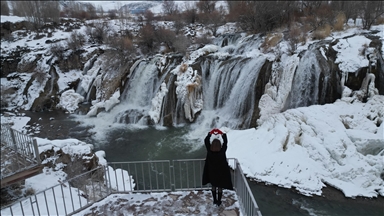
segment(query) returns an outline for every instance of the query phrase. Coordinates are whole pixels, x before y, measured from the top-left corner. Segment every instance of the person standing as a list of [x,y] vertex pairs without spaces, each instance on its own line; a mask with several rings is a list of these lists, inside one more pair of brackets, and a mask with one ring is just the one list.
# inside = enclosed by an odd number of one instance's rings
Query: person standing
[[209,183],[212,185],[212,189],[213,203],[219,206],[221,205],[222,189],[233,190],[233,186],[231,178],[230,170],[227,159],[226,155],[227,145],[227,135],[218,129],[212,129],[205,138],[204,141],[207,151],[207,155],[205,161],[202,180],[202,184],[205,185]]

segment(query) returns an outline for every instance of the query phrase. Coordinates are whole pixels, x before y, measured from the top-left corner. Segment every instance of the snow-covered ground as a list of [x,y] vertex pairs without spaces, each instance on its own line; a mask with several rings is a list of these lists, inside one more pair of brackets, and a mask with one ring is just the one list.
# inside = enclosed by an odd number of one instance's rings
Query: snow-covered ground
[[[222,128],[228,135],[229,142],[227,156],[237,158],[247,176],[258,180],[288,188],[294,187],[305,195],[320,195],[322,190],[326,183],[339,189],[348,197],[364,196],[369,197],[384,196],[384,123],[384,95],[373,95],[366,104],[346,97],[332,104],[311,106],[289,110],[282,113],[271,113],[265,112],[261,124],[257,129],[235,130],[228,128]],[[347,74],[358,67],[367,66],[368,62],[359,55],[349,55],[360,49],[362,45],[368,43],[365,37],[355,36],[345,40],[341,40],[334,47],[339,52],[337,59],[343,71]],[[26,180],[26,185],[37,192],[54,185],[67,176],[60,170],[46,170],[42,174]],[[47,146],[60,148],[67,147],[69,152],[83,151],[88,152],[92,150],[92,145],[76,140],[54,140],[38,139],[39,149],[44,150]],[[75,110],[82,97],[78,93],[68,92],[62,96],[61,105],[69,111]],[[13,128],[23,131],[29,117],[13,116],[6,117],[2,115],[1,122],[14,122]],[[362,32],[359,27],[352,27],[345,32],[331,34],[330,39],[340,38]],[[26,45],[37,50],[46,45],[44,41],[34,40],[21,40],[19,45]],[[66,77],[58,71],[60,77],[58,86],[67,86],[67,81],[77,79],[78,75],[71,78]],[[15,22],[23,19],[19,17],[9,16],[1,16],[1,22],[10,21]],[[377,36],[384,40],[384,25],[371,27],[378,30]],[[1,43],[2,55],[4,49],[10,49],[18,43]],[[119,103],[118,94],[105,104],[105,106],[114,106],[110,103]],[[67,38],[70,34],[62,32],[56,32],[53,37],[62,38]],[[37,97],[41,89],[36,85],[36,92],[28,92],[31,98]],[[2,77],[1,86],[10,86],[15,85]],[[204,137],[205,131],[194,133],[195,137]],[[220,50],[210,46],[201,49],[209,49],[213,52]],[[197,50],[191,57],[198,55],[202,50]],[[275,105],[269,104],[264,104],[265,109]],[[22,103],[24,98],[13,99]],[[252,53],[251,55],[262,55],[262,53]],[[305,49],[309,44],[298,48]],[[184,82],[191,82],[186,78]],[[155,100],[152,104],[159,104]],[[83,76],[91,76],[91,73]],[[96,154],[102,155],[102,151]],[[31,105],[27,104],[25,108]]]

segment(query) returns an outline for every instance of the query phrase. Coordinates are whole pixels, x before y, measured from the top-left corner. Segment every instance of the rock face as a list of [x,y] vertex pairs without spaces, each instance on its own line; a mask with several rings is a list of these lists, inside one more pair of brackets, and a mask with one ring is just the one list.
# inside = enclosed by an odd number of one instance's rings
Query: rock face
[[63,171],[68,175],[67,179],[77,176],[85,172],[96,168],[100,165],[98,163],[99,159],[94,153],[84,154],[73,154],[71,155],[66,153],[61,149],[56,149],[52,148],[52,149],[44,151],[45,152],[40,153],[40,157],[41,161],[46,162],[44,165],[49,168],[55,168],[60,169],[64,165]]
[[[159,54],[143,58],[134,57],[130,58],[118,55],[101,44],[87,42],[75,49],[71,49],[63,44],[67,39],[50,37],[57,31],[65,31],[80,29],[81,23],[67,20],[62,26],[48,27],[40,34],[28,36],[34,40],[41,40],[50,45],[49,49],[24,46],[9,50],[6,55],[1,55],[1,77],[6,78],[11,82],[23,82],[25,86],[11,87],[3,91],[24,95],[25,101],[18,102],[14,107],[38,112],[56,109],[62,93],[72,88],[78,94],[84,97],[84,106],[80,104],[79,112],[85,114],[95,110],[94,115],[100,112],[110,112],[113,107],[110,103],[115,92],[119,93],[119,102],[128,106],[120,106],[114,122],[129,123],[159,124],[166,126],[174,126],[179,124],[194,123],[201,118],[207,118],[204,111],[214,111],[214,115],[209,116],[207,122],[213,125],[218,124],[240,129],[256,127],[262,112],[260,102],[264,94],[274,103],[273,112],[279,112],[293,108],[318,104],[332,103],[341,97],[346,86],[352,93],[360,90],[367,73],[373,74],[375,87],[379,94],[384,94],[384,63],[382,51],[382,42],[375,32],[360,34],[372,41],[364,47],[366,56],[362,56],[369,64],[360,67],[355,71],[342,72],[338,58],[339,53],[333,47],[345,38],[313,42],[306,48],[297,53],[289,54],[276,52],[262,51],[263,36],[255,35],[245,37],[240,34],[231,34],[219,36],[211,45],[194,47],[188,55],[172,54]],[[23,30],[25,24],[2,23],[1,27],[6,35],[16,30]],[[36,82],[40,83],[41,90],[37,98],[28,98],[29,92]],[[167,92],[161,101],[153,101],[160,90],[163,82],[166,86]],[[21,77],[13,75],[13,72],[30,74],[30,80],[15,81]],[[60,78],[77,77],[68,81],[65,86],[59,86]],[[150,109],[158,111],[152,114],[160,117],[155,121],[149,113]],[[152,109],[155,103],[159,109]],[[3,108],[7,108],[6,103],[2,103]],[[348,39],[356,36],[351,34]],[[290,64],[285,63],[290,59]]]

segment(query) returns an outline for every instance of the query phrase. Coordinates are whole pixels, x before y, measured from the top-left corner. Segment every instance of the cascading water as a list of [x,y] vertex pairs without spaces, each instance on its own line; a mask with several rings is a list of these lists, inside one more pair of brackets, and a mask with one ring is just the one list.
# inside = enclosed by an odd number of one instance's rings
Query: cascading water
[[199,120],[201,124],[208,128],[225,126],[231,128],[248,128],[251,122],[252,115],[255,108],[255,103],[256,93],[255,88],[260,70],[267,58],[259,56],[254,58],[234,57],[232,59],[226,60],[224,65],[223,61],[217,60],[211,62],[208,60],[202,64],[203,90],[204,100],[204,109]]
[[321,72],[321,68],[319,64],[318,57],[316,53],[318,50],[310,49],[304,53],[296,70],[294,77],[290,94],[285,104],[285,109],[288,109],[313,105],[318,104],[319,84],[319,77]]
[[[200,50],[196,58],[192,58],[187,61],[185,58],[158,55],[148,60],[138,60],[132,67],[124,84],[124,89],[119,99],[120,103],[113,108],[109,113],[110,118],[114,118],[114,123],[135,124],[144,125],[155,124],[163,126],[179,126],[193,122],[193,126],[204,130],[215,127],[226,127],[236,129],[245,129],[254,126],[260,111],[258,102],[264,93],[265,86],[270,78],[272,69],[268,66],[271,60],[268,55],[261,54],[259,47],[263,40],[259,37],[240,37],[236,35],[229,35],[215,41],[216,46]],[[284,97],[281,102],[286,107],[281,110],[324,103],[318,99],[328,97],[325,92],[329,87],[329,77],[330,70],[326,59],[322,57],[318,49],[321,44],[314,44],[305,51],[296,65],[292,83],[288,89],[290,96]],[[93,67],[87,74],[93,74],[98,67]],[[179,93],[181,87],[185,93]],[[155,112],[156,119],[151,115]],[[187,69],[182,69],[184,63]],[[162,88],[167,88],[160,94]],[[288,69],[287,73],[294,72]],[[197,107],[195,102],[199,103]],[[162,95],[160,99],[158,95]]]
[[164,78],[164,75],[159,78],[159,70],[157,64],[161,61],[160,57],[155,57],[148,61],[141,61],[131,73],[125,88],[122,93],[120,99],[121,103],[118,107],[120,110],[119,114],[115,117],[115,121],[121,123],[131,123],[135,124],[140,123],[146,124],[145,119],[147,116],[151,104],[151,100],[154,96],[156,92],[160,87],[161,82]]

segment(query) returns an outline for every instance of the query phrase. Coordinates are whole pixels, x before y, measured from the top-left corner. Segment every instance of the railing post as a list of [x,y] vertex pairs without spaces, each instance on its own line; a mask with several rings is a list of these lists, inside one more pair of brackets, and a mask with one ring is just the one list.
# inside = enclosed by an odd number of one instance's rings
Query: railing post
[[16,140],[13,129],[10,127],[9,128],[12,140],[14,150],[17,152],[18,152],[18,149]]
[[105,169],[105,177],[106,181],[107,193],[108,195],[111,194],[111,183],[109,171],[109,167],[110,166],[106,165],[104,171]]
[[33,145],[35,154],[36,160],[38,164],[41,164],[40,154],[39,153],[37,141],[36,139],[33,139]]
[[170,186],[171,191],[175,191],[175,175],[174,166],[174,162],[175,161],[171,160],[169,162],[170,166],[169,164],[170,180]]

